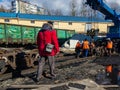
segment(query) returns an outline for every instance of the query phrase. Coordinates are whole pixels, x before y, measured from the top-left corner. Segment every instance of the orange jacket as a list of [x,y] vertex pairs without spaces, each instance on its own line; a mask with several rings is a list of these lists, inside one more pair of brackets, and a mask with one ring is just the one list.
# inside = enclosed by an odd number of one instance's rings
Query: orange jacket
[[108,65],[107,67],[106,65],[106,72],[111,73],[112,71],[112,65]]
[[110,49],[113,47],[113,42],[112,41],[108,41],[107,44],[107,46],[106,47]]
[[89,42],[87,41],[83,41],[83,49],[89,49]]

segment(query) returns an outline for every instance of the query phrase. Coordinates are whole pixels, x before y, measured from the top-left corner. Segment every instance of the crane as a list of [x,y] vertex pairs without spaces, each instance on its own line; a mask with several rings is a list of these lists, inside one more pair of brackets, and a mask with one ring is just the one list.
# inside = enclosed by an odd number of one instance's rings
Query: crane
[[86,0],[86,4],[87,4],[94,10],[96,10],[100,12],[105,15],[105,20],[112,20],[112,21],[114,24],[114,26],[109,26],[108,29],[109,27],[108,31],[109,30],[107,34],[107,37],[112,38],[120,38],[120,17],[119,13],[118,15],[116,11],[111,8],[106,4],[104,4],[106,3],[102,1],[104,0]]

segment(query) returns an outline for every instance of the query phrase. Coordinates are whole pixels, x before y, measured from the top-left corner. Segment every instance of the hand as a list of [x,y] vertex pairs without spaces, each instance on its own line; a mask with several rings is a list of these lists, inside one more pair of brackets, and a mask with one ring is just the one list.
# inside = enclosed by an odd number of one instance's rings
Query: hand
[[58,52],[55,54],[58,55],[60,53]]
[[59,52],[57,52],[55,56],[55,57],[59,57]]

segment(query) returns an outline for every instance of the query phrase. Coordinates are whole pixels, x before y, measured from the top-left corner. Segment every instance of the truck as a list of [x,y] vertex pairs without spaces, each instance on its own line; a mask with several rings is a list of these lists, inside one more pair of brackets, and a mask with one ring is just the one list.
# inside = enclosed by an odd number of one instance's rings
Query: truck
[[96,10],[100,12],[105,15],[105,20],[113,20],[111,21],[115,24],[113,26],[109,26],[108,28],[108,32],[106,36],[108,38],[114,39],[113,38],[115,39],[116,37],[117,39],[120,38],[120,17],[119,13],[118,15],[116,11],[111,8],[104,2],[102,1],[104,0],[86,0],[86,4],[90,6],[93,10]]

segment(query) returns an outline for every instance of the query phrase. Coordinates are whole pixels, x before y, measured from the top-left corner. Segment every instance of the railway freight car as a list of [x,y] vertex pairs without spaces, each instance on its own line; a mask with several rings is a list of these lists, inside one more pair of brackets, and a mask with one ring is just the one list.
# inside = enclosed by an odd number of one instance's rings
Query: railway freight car
[[[15,44],[20,45],[35,44],[36,42],[36,38],[38,31],[42,28],[40,27],[34,27],[28,26],[18,25],[8,24],[4,24],[0,23],[0,45],[14,45],[12,44],[17,45]],[[59,43],[61,46],[64,42],[75,34],[75,30],[70,30],[56,29],[59,42]]]

